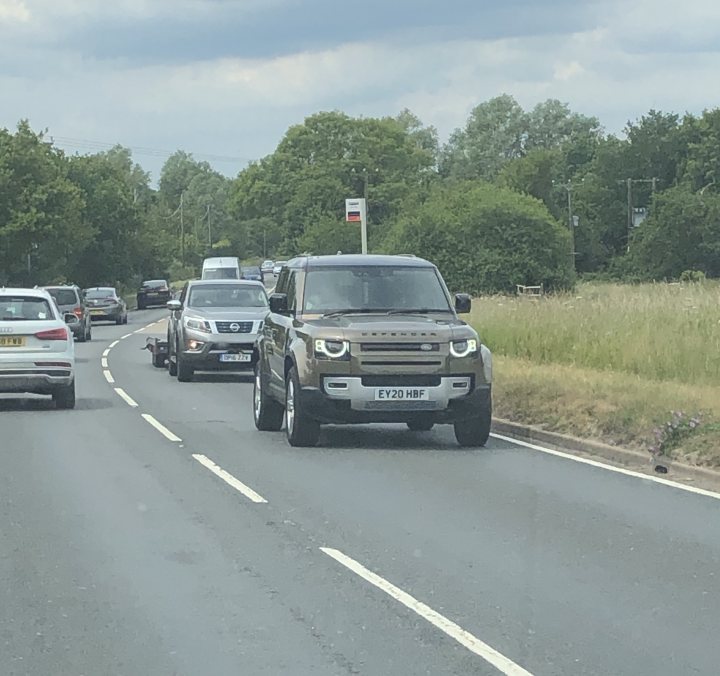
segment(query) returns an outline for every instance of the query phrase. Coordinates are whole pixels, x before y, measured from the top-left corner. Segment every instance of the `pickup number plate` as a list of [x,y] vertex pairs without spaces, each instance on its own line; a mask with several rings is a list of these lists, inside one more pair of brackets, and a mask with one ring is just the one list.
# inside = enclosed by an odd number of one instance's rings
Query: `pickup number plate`
[[236,353],[227,353],[220,355],[220,362],[242,362],[246,363],[252,360],[252,354]]
[[375,388],[375,401],[426,401],[430,399],[429,392],[426,388],[401,387],[389,387],[385,388]]

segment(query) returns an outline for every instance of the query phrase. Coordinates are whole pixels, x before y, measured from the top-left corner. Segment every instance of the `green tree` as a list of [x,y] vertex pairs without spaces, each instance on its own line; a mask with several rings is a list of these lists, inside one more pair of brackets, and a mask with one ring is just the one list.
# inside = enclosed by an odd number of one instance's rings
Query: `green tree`
[[388,237],[386,248],[389,253],[413,253],[437,263],[452,290],[474,293],[513,292],[516,284],[544,284],[547,289],[568,288],[573,282],[569,233],[552,216],[540,201],[504,188],[476,182],[459,182],[449,185],[436,187],[426,202],[401,219]]
[[68,163],[63,153],[45,140],[43,134],[34,133],[26,121],[21,121],[14,135],[5,129],[0,130],[0,284],[41,284],[65,278],[71,261],[88,246],[94,233],[82,220],[84,205],[82,192],[68,178]]

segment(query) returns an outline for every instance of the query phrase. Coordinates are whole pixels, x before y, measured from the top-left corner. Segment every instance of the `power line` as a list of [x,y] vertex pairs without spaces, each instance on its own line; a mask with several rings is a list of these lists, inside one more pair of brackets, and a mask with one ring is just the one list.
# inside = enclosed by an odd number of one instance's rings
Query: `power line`
[[[167,158],[175,154],[178,151],[171,151],[164,149],[140,146],[128,146],[117,143],[111,143],[94,140],[72,137],[50,135],[50,142],[82,150],[100,151],[109,150],[119,145],[131,151],[135,154],[163,158]],[[218,155],[203,153],[189,153],[196,159],[217,162],[249,163],[254,160],[246,157]]]

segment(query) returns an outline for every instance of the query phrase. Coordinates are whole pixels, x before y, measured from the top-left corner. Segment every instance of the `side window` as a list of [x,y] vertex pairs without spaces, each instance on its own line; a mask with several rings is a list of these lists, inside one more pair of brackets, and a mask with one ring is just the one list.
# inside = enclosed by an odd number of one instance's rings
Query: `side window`
[[297,295],[296,291],[297,270],[292,269],[288,269],[287,287],[285,292],[287,295],[287,299],[288,309],[292,310],[296,310],[296,303]]
[[284,268],[279,275],[277,283],[275,288],[275,292],[280,293],[285,293],[289,271],[287,268]]

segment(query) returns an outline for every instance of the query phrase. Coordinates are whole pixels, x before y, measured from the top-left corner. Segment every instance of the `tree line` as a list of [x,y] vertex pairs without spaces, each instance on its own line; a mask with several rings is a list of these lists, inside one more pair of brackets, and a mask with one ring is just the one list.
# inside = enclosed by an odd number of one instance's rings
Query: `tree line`
[[81,284],[136,284],[140,277],[192,277],[206,255],[283,258],[302,252],[327,253],[360,251],[358,225],[344,223],[344,199],[367,196],[370,251],[422,255],[438,264],[452,288],[478,293],[514,290],[515,284],[543,284],[549,289],[570,287],[578,275],[637,281],[720,276],[720,108],[697,115],[652,111],[627,125],[622,136],[605,133],[597,118],[580,114],[551,99],[525,111],[511,96],[502,95],[475,106],[464,125],[441,144],[436,130],[406,110],[391,118],[353,118],[339,111],[316,113],[288,130],[273,153],[229,178],[180,150],[166,160],[156,187],[123,147],[91,155],[68,155],[23,120],[14,132],[0,129],[0,284],[17,284],[71,281]]

